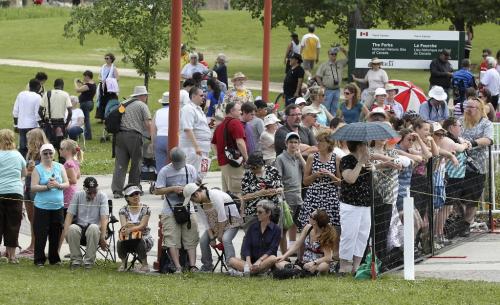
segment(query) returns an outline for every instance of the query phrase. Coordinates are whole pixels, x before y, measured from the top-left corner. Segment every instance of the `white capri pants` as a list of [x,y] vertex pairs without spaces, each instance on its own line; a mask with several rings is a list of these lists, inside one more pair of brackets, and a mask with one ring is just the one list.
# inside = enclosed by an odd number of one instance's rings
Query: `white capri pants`
[[353,256],[363,257],[370,232],[371,224],[371,218],[370,207],[355,206],[340,202],[340,217],[341,231],[339,251],[339,258],[345,260],[352,261]]

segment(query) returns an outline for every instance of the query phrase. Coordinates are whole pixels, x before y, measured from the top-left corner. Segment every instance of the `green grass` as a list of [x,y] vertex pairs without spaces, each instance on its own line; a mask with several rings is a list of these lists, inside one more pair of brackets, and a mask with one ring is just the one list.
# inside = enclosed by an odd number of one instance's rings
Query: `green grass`
[[[0,10],[0,58],[26,59],[60,63],[73,63],[93,65],[101,65],[103,53],[110,51],[120,55],[116,41],[107,37],[90,35],[83,46],[79,46],[78,40],[62,38],[63,27],[69,15],[69,10],[60,8],[32,7],[27,9],[6,9]],[[262,71],[262,28],[260,21],[251,19],[250,14],[246,12],[236,11],[200,11],[205,20],[198,33],[198,40],[193,47],[204,53],[206,61],[212,65],[217,54],[224,51],[229,59],[229,74],[242,70],[251,79],[261,79]],[[289,41],[289,31],[282,26],[272,30],[271,63],[271,80],[281,82],[283,78],[283,57],[286,46]],[[474,63],[479,63],[482,48],[489,47],[495,51],[500,49],[500,33],[496,24],[485,24],[476,27],[473,43],[472,59]],[[428,80],[428,72],[411,70],[388,70],[390,78],[412,80],[420,86],[426,88]],[[322,47],[321,61],[327,61],[326,51],[329,44],[340,41],[334,32],[335,26],[329,23],[325,28],[316,30],[322,41]],[[441,30],[447,30],[449,23],[438,23],[416,29]],[[168,59],[164,59],[160,63],[158,70],[163,71],[168,71]],[[132,67],[119,61],[118,67]],[[300,35],[304,34],[306,29],[296,29]]]
[[42,269],[34,267],[31,262],[24,261],[19,265],[1,265],[2,283],[0,287],[0,304],[7,304],[302,304],[435,304],[494,304],[498,296],[499,284],[475,282],[436,280],[418,280],[411,282],[405,281],[400,278],[387,276],[375,281],[357,281],[350,278],[325,277],[280,281],[267,278],[234,278],[218,274],[193,274],[150,276],[137,274],[116,272],[115,266],[97,267],[90,271],[78,270],[71,272],[67,266],[47,266]]

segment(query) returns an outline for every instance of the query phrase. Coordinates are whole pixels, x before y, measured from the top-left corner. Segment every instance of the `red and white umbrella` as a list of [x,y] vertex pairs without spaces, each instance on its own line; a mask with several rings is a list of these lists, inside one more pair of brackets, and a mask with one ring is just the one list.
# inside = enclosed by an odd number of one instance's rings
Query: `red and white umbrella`
[[427,98],[423,90],[409,81],[397,80],[389,80],[389,83],[393,84],[397,89],[398,87],[398,92],[396,96],[395,95],[395,100],[399,102],[403,107],[404,111],[413,110],[419,113],[420,104],[426,101]]

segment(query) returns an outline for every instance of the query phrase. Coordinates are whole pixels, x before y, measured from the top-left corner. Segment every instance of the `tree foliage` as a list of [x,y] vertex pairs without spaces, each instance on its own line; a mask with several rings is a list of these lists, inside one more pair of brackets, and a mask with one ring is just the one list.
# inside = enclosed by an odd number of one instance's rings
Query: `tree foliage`
[[[337,26],[336,33],[346,42],[350,28],[373,28],[385,21],[393,28],[409,28],[424,24],[432,18],[426,13],[424,8],[429,2],[425,0],[401,0],[397,1],[389,0],[320,0],[314,1],[292,0],[285,1],[273,1],[272,23],[273,27],[283,23],[290,31],[294,31],[296,27],[304,27],[311,22],[317,26],[322,27],[331,22]],[[263,8],[264,0],[231,0],[231,5],[237,9],[250,11],[253,18],[258,18],[263,20]]]
[[[400,29],[406,29],[442,20],[451,21],[458,30],[464,30],[464,24],[476,25],[487,22],[498,22],[498,0],[397,0],[317,0],[313,1],[295,0],[273,1],[272,23],[273,27],[282,24],[292,31],[297,27],[305,27],[309,22],[323,28],[329,21],[338,26],[336,32],[346,43],[350,28],[373,28],[385,21],[391,28]],[[250,11],[253,18],[263,19],[263,10],[264,0],[231,0],[231,5],[237,9]]]
[[[77,37],[82,45],[89,34],[94,33],[101,35],[108,35],[117,40],[125,62],[131,62],[140,75],[144,75],[146,87],[150,77],[154,77],[156,72],[155,67],[159,60],[168,56],[170,40],[171,0],[98,0],[91,6],[76,7],[71,13],[70,20],[64,25],[64,36],[69,37]],[[187,42],[195,40],[196,31],[203,20],[198,13],[198,8],[202,5],[202,0],[183,0],[183,34]]]

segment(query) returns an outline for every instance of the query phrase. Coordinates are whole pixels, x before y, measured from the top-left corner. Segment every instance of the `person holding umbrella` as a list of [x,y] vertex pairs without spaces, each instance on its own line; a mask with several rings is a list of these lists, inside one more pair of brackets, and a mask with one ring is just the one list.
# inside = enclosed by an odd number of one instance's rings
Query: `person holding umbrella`
[[[339,250],[340,266],[339,273],[355,273],[359,266],[365,251],[370,232],[371,224],[372,220],[370,210],[373,201],[372,174],[373,166],[368,167],[369,156],[367,142],[373,140],[383,140],[398,137],[398,135],[388,124],[382,123],[371,122],[367,123],[355,123],[345,126],[332,135],[332,138],[336,140],[346,140],[350,153],[341,159],[339,170],[341,175],[340,216],[341,233]],[[372,257],[374,260],[374,255],[372,252]]]

